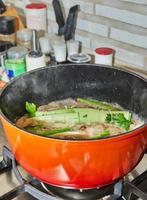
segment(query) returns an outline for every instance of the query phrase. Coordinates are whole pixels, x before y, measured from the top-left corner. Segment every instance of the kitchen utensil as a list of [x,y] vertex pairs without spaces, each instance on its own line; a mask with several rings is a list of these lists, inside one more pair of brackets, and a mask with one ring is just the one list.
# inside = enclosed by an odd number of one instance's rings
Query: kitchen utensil
[[64,35],[64,30],[65,32],[64,27],[65,23],[64,19],[63,14],[60,3],[58,0],[53,0],[53,6],[55,13],[56,21],[59,27],[58,30],[58,34],[59,36]]
[[42,67],[44,67],[46,65],[45,62],[45,56],[39,49],[38,39],[37,36],[37,32],[36,30],[32,30],[32,51],[27,55],[26,56],[26,65],[27,71],[28,71]]
[[[133,169],[139,162],[142,158],[147,148],[147,80],[131,72],[124,70],[101,65],[83,64],[65,64],[38,69],[25,74],[9,83],[6,88],[2,91],[0,98],[1,119],[8,142],[15,157],[18,163],[32,175],[44,182],[54,186],[77,189],[84,189],[101,187],[105,185],[110,184],[121,178]],[[127,110],[131,110],[144,119],[144,124],[132,131],[125,133],[101,139],[78,140],[58,139],[50,138],[31,133],[19,128],[15,124],[15,119],[21,116],[25,113],[25,101],[34,102],[37,106],[46,104],[51,101],[63,99],[69,97],[75,98],[79,97],[96,99],[111,103],[116,102]]]
[[59,36],[64,35],[64,37],[66,41],[74,38],[74,35],[76,26],[77,16],[79,8],[79,5],[76,5],[70,8],[66,22],[65,22],[62,11],[61,6],[59,0],[53,0],[53,6],[55,13],[56,21],[59,27],[58,32]]
[[74,37],[76,26],[77,16],[79,8],[79,7],[80,6],[76,5],[70,8],[66,24],[65,25],[65,34],[64,32],[65,41],[72,39],[74,39]]

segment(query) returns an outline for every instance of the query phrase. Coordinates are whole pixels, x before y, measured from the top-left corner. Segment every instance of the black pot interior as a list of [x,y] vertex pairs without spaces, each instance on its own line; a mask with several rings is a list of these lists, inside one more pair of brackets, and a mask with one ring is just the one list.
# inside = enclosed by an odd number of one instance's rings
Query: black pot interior
[[138,76],[119,69],[105,66],[101,66],[88,64],[73,64],[69,65],[67,64],[65,65],[61,65],[49,67],[42,68],[28,73],[12,81],[4,90],[1,95],[0,100],[0,106],[3,113],[9,120],[13,121],[17,118],[23,115],[25,112],[24,106],[26,101],[33,102],[39,106],[40,105],[46,104],[51,101],[70,97],[74,98],[79,97],[83,97],[96,99],[112,103],[117,103],[126,109],[134,112],[146,120],[147,118],[147,80],[139,78]]

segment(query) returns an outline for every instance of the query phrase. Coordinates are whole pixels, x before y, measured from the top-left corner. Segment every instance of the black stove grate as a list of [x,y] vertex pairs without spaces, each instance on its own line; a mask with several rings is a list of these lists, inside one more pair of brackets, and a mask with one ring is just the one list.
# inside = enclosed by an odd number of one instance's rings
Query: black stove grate
[[109,196],[108,199],[111,200],[137,200],[138,198],[143,200],[147,200],[147,170],[136,178],[131,182],[123,182],[123,180],[119,180],[119,181],[111,185],[100,188],[101,189],[79,190],[65,189],[44,184],[43,185],[40,181],[33,177],[29,180],[25,180],[19,171],[17,164],[13,155],[9,149],[5,146],[3,148],[3,159],[0,163],[0,174],[5,173],[6,170],[13,169],[13,171],[16,177],[19,184],[20,185],[16,187],[7,193],[0,196],[0,200],[11,200],[23,193],[27,193],[31,195],[33,197],[39,200],[57,200],[61,199],[68,200],[94,200]]

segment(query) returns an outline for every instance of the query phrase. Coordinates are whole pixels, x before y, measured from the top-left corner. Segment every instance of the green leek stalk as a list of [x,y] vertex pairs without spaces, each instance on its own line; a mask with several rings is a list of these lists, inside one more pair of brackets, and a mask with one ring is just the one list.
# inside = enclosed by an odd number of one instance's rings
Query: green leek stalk
[[39,134],[45,136],[50,136],[55,134],[60,133],[71,131],[72,131],[72,129],[68,127],[66,128],[61,128],[49,130],[43,130],[38,127],[30,127],[26,128],[26,130],[31,132]]
[[77,101],[83,103],[87,105],[98,109],[116,111],[118,110],[119,112],[120,109],[113,106],[109,104],[101,102],[101,101],[94,100],[92,99],[78,98],[77,97]]
[[95,139],[104,138],[110,136],[110,131],[109,130],[106,130],[102,131],[98,134],[91,138],[91,139]]
[[33,117],[34,120],[46,122],[59,122],[73,124],[88,123],[92,123],[97,122],[102,123],[106,122],[107,115],[110,114],[123,114],[126,119],[129,120],[131,119],[132,114],[128,111],[111,111],[97,110],[89,108],[72,108],[72,111],[68,112],[68,109],[54,110],[54,114],[52,111],[41,111],[37,112],[35,117]]

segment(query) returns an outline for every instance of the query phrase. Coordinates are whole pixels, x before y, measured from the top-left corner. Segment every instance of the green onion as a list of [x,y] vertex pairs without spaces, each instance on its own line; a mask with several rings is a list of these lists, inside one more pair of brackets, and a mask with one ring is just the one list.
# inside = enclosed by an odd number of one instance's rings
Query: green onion
[[96,139],[103,138],[110,136],[110,131],[109,130],[105,130],[101,132],[97,135],[93,137],[92,138],[92,139]]
[[109,104],[101,102],[101,101],[90,99],[81,98],[77,98],[77,101],[88,105],[89,106],[99,109],[108,110],[116,110],[114,111],[120,110],[120,109],[113,106]]
[[35,104],[33,103],[26,102],[25,104],[25,108],[28,113],[31,117],[34,117],[37,110],[37,108]]
[[61,133],[65,132],[72,131],[72,129],[68,127],[64,128],[55,129],[49,130],[45,130],[39,129],[42,127],[37,126],[35,127],[27,127],[25,130],[35,133],[45,136],[48,136],[53,135],[59,133]]

